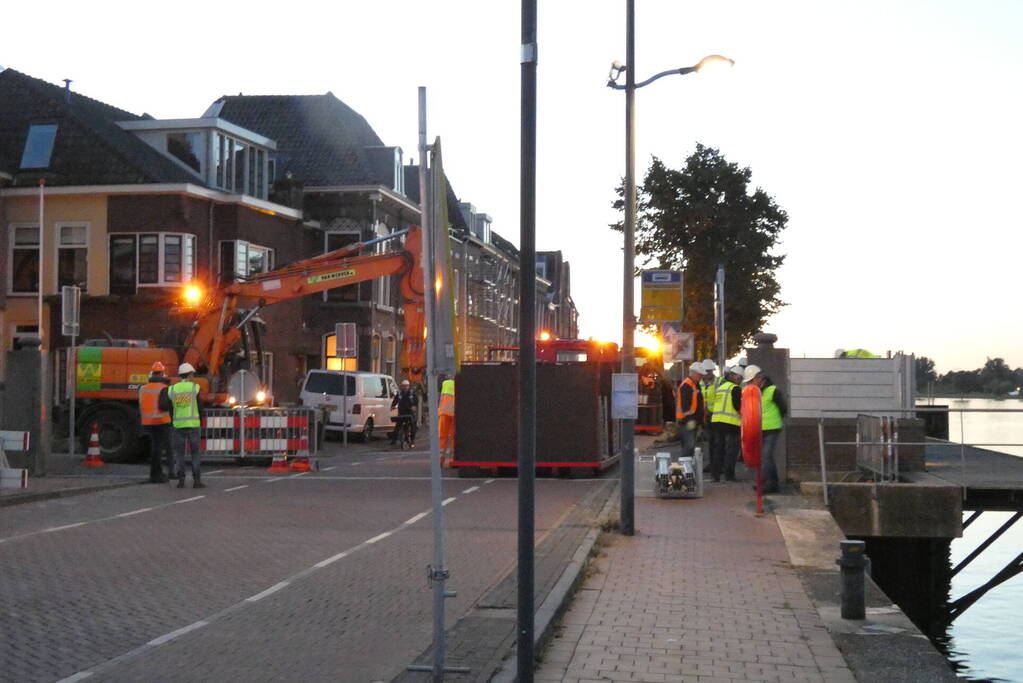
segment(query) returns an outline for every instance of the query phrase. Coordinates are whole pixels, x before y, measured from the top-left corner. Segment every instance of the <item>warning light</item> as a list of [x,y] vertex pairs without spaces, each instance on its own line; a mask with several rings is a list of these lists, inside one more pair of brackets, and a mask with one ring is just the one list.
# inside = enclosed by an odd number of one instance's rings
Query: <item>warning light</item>
[[262,403],[266,400],[267,396],[265,391],[259,390],[255,395],[255,399],[257,403]]
[[551,338],[551,334],[547,331],[542,331],[539,336],[539,340],[542,341],[549,341]]
[[184,298],[187,303],[191,305],[198,304],[202,297],[202,288],[193,284],[185,287],[184,292]]

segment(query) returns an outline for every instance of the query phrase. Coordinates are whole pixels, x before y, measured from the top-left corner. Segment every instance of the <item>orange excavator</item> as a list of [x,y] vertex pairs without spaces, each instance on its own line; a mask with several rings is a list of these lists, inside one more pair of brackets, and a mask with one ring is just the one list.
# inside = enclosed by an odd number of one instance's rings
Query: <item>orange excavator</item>
[[[296,298],[391,275],[401,275],[400,289],[404,304],[404,341],[401,353],[402,373],[414,382],[423,380],[425,370],[424,312],[421,227],[414,226],[387,236],[350,245],[322,255],[292,263],[275,270],[221,285],[203,294],[197,286],[184,289],[186,301],[171,310],[193,318],[184,346],[178,348],[155,348],[136,342],[127,346],[79,346],[75,366],[76,434],[85,439],[92,424],[98,425],[102,456],[113,461],[127,459],[138,453],[140,433],[137,400],[138,388],[147,381],[150,367],[157,360],[170,370],[187,361],[198,370],[195,380],[202,388],[201,399],[208,405],[228,406],[243,398],[230,395],[237,369],[231,359],[239,356],[247,360],[253,350],[255,359],[262,359],[258,314],[261,308]],[[372,246],[403,236],[405,240],[403,249],[374,254],[363,253]],[[263,369],[258,367],[257,375],[264,384]]]

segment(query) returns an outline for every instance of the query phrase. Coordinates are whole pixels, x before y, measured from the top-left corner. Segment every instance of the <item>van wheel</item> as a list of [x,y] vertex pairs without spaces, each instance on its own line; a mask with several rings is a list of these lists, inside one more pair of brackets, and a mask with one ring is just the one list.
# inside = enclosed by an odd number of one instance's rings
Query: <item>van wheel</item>
[[359,441],[367,443],[371,440],[374,428],[373,420],[370,417],[367,421],[362,432],[359,435]]

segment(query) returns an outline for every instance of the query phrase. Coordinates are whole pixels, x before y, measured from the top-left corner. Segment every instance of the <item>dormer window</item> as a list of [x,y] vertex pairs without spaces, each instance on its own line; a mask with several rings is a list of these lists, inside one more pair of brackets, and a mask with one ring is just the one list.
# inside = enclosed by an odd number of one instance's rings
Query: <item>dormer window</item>
[[24,169],[45,168],[49,167],[58,124],[48,123],[46,124],[34,124],[30,126],[23,151],[20,168]]

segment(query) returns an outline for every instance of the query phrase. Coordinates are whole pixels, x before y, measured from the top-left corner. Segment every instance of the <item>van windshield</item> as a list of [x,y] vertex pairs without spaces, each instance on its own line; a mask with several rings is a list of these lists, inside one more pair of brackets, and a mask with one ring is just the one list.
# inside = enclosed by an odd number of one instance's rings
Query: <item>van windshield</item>
[[351,396],[355,394],[355,377],[350,375],[343,376],[347,390],[346,392],[342,390],[342,376],[337,374],[317,372],[318,373],[311,373],[307,379],[305,389],[306,392],[332,395],[346,395]]

